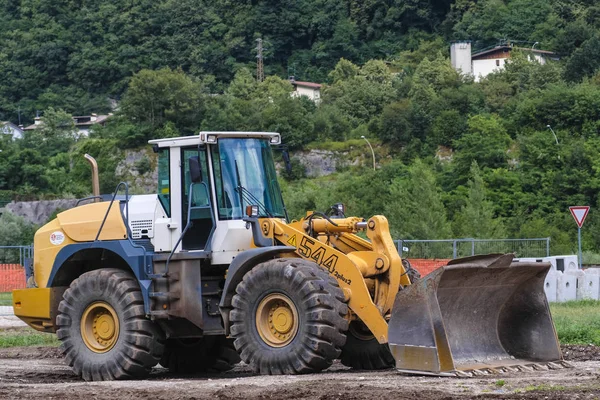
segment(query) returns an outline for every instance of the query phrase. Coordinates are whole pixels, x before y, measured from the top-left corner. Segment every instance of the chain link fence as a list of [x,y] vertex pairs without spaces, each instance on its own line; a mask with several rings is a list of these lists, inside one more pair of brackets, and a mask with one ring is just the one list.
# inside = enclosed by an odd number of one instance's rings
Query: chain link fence
[[33,246],[0,246],[0,264],[13,264],[24,265],[26,258],[32,258],[33,252]]
[[532,239],[457,239],[435,240],[396,240],[398,251],[403,258],[434,259],[452,259],[482,254],[499,253],[513,253],[518,257],[545,257],[550,256],[550,238],[534,238]]

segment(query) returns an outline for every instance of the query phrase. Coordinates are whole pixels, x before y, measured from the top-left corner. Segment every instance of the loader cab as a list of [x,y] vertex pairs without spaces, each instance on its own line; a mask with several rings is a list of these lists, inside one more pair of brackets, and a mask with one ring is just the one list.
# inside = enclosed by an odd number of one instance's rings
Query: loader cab
[[189,208],[191,223],[175,252],[198,251],[210,251],[212,264],[229,264],[238,253],[251,248],[252,234],[243,220],[247,204],[258,205],[261,216],[285,219],[285,211],[276,175],[271,146],[280,144],[280,136],[276,133],[250,132],[201,132],[198,136],[155,140],[150,141],[158,155],[158,192],[159,214],[155,220],[155,249],[159,252],[172,251],[186,226]]

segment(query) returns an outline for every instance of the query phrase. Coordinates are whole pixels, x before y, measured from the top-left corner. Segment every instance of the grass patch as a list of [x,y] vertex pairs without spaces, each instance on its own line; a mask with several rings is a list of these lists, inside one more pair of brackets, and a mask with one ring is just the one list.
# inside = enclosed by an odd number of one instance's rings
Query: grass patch
[[543,384],[539,385],[531,385],[524,388],[525,393],[526,392],[541,391],[561,391],[566,390],[566,387],[561,385],[550,385]]
[[12,306],[12,293],[10,292],[6,292],[4,293],[0,293],[0,306]]
[[590,300],[583,300],[561,303],[551,303],[550,307],[557,332],[561,344],[577,344],[584,345],[591,344],[600,346],[600,301]]
[[502,387],[506,384],[505,380],[499,380],[495,382],[495,385],[498,387]]
[[26,328],[22,329],[14,329],[0,330],[0,348],[28,346],[58,346],[60,343],[55,334],[38,332],[30,328]]

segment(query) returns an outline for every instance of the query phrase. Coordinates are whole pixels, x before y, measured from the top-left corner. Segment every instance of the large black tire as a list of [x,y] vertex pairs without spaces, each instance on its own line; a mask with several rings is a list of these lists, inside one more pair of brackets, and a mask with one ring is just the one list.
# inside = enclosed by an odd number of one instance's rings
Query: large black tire
[[207,372],[224,372],[230,370],[241,360],[233,344],[232,340],[222,336],[207,336],[199,339],[168,339],[165,345],[165,350],[161,359],[160,364],[171,372],[189,374]]
[[[231,336],[235,339],[234,344],[244,361],[252,367],[254,371],[263,374],[293,374],[317,372],[329,367],[340,354],[346,339],[345,332],[348,327],[347,314],[348,308],[344,301],[344,295],[336,280],[315,263],[299,259],[279,259],[259,264],[246,274],[237,287],[232,301],[233,309],[230,315],[231,323]],[[281,338],[269,336],[270,322],[260,323],[264,314],[269,322],[272,312],[279,323],[279,331],[273,330],[273,335],[281,335]],[[278,319],[283,314],[288,316],[282,320]]]
[[[73,281],[64,294],[58,309],[57,324],[57,335],[61,342],[61,349],[69,366],[73,368],[74,372],[87,381],[96,381],[147,377],[150,371],[159,361],[163,351],[163,334],[160,328],[145,316],[144,304],[138,281],[130,274],[118,269],[101,269],[88,272]],[[112,331],[107,327],[111,320],[114,325]]]
[[395,365],[395,360],[391,353],[387,344],[380,344],[368,330],[368,329],[361,321],[352,321],[347,334],[347,340],[341,355],[341,361],[343,365],[356,369],[369,370],[375,370],[391,368]]
[[[387,369],[395,366],[395,360],[389,349],[388,344],[380,344],[361,321],[353,321],[347,333],[347,342],[342,351],[341,360],[342,364],[356,369],[371,370]],[[420,273],[414,269],[408,260],[402,259],[403,267],[411,282],[414,283],[421,279]]]

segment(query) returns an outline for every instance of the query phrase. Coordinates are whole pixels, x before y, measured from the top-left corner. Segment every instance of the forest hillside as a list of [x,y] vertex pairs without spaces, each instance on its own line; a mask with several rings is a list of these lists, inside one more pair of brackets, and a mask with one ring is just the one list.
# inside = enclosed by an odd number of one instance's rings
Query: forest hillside
[[[100,163],[102,192],[111,192],[119,181],[116,169],[126,149],[140,149],[149,139],[190,135],[202,130],[278,130],[291,153],[309,149],[328,149],[355,160],[331,175],[310,179],[297,161],[280,177],[287,205],[294,218],[308,209],[325,209],[338,200],[346,203],[352,215],[386,214],[397,239],[552,237],[552,253],[573,253],[576,245],[576,227],[567,206],[589,204],[592,208],[582,234],[589,261],[600,251],[600,203],[600,5],[591,0],[316,0],[252,1],[132,0],[128,1],[0,0],[0,120],[28,126],[40,114],[43,127],[25,133],[21,140],[0,134],[0,200],[83,197],[90,193],[89,167],[81,155],[91,153]],[[451,41],[470,40],[475,52],[508,41],[522,47],[553,51],[559,59],[542,65],[532,59],[528,51],[514,51],[504,69],[478,81],[453,69],[449,59]],[[0,220],[0,245],[30,240],[31,226],[6,213]],[[94,128],[88,137],[78,137],[71,116],[114,113],[104,127]],[[318,105],[304,97],[291,97],[290,77],[323,84]],[[265,80],[255,79],[257,38],[263,39]],[[156,167],[151,154],[136,161],[135,170],[143,175]],[[362,135],[373,143],[378,167],[373,171],[369,150]]]

